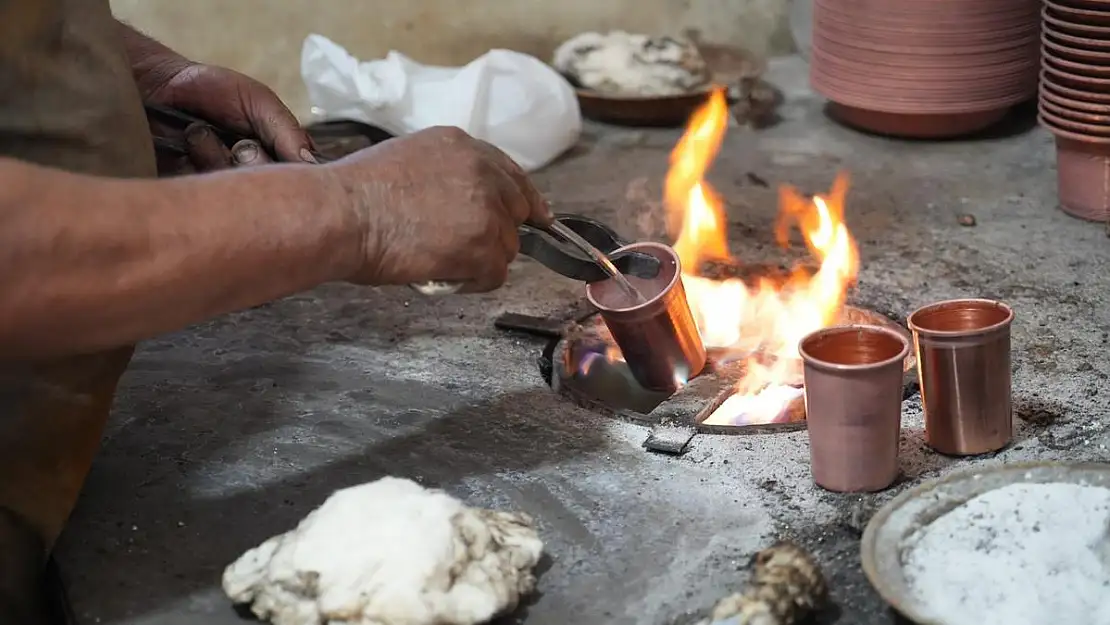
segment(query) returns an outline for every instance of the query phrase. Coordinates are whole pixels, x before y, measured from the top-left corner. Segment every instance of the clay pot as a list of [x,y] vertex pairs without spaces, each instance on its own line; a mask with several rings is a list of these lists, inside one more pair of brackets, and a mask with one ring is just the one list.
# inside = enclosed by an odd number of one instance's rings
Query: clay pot
[[829,115],[847,126],[883,134],[919,138],[953,137],[979,131],[1003,118],[1010,107],[1036,95],[1040,55],[1040,3],[1035,0],[815,0],[810,73],[812,87],[830,100]]

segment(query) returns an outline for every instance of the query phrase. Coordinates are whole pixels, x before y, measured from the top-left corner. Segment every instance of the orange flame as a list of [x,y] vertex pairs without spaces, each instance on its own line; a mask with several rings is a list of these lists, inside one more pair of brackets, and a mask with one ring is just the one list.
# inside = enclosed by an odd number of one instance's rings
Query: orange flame
[[[778,387],[801,383],[801,362],[797,350],[800,340],[810,332],[836,323],[845,303],[847,290],[858,274],[858,247],[843,221],[844,200],[848,189],[848,177],[841,173],[827,194],[807,198],[790,186],[780,189],[780,212],[775,231],[779,245],[787,245],[792,227],[797,227],[820,267],[815,274],[796,270],[785,285],[765,280],[751,288],[741,280],[714,280],[698,275],[704,261],[729,259],[724,203],[704,178],[718,153],[727,128],[729,113],[724,93],[716,89],[706,104],[692,116],[687,131],[673,151],[665,186],[665,203],[669,223],[678,231],[673,245],[682,262],[684,287],[705,346],[723,349],[734,357],[747,359],[743,377],[738,382],[736,393],[754,400],[740,403],[757,412],[770,414],[744,415],[714,413],[706,423],[734,424],[739,416],[761,422],[773,419],[785,407],[760,395],[783,396]],[[735,412],[736,401],[721,406],[733,406],[726,411]]]

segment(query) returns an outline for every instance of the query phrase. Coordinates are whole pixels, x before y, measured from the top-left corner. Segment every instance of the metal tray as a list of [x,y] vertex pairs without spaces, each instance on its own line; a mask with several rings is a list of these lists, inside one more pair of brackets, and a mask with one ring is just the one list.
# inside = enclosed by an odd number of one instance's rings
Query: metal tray
[[916,604],[903,573],[902,564],[902,543],[909,535],[971,499],[986,492],[1017,483],[1065,483],[1110,487],[1110,464],[1098,463],[1066,464],[1062,463],[1025,463],[961,472],[941,479],[929,481],[899,495],[882,508],[868,523],[862,538],[861,551],[862,566],[868,579],[885,601],[904,617],[920,625],[947,625],[925,616],[922,606]]
[[[575,86],[582,116],[597,121],[619,125],[651,127],[676,127],[685,124],[696,109],[707,100],[712,88],[708,86],[688,93],[664,96],[613,96]],[[766,72],[766,60],[755,56],[740,48],[722,45],[698,44],[699,49],[709,68],[713,84],[728,87],[746,79],[760,78]]]

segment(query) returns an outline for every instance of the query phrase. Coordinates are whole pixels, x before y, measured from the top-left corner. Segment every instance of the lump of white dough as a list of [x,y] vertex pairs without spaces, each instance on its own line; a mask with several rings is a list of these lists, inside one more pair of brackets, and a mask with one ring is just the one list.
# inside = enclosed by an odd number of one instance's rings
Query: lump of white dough
[[274,537],[245,553],[223,572],[223,590],[236,604],[249,604],[254,615],[275,625],[476,625],[514,608],[536,586],[533,571],[544,550],[531,518],[526,515],[471,508],[442,491],[428,490],[407,479],[385,478],[336,492],[291,531]]
[[554,55],[553,66],[580,86],[606,95],[623,96],[661,96],[685,94],[708,85],[711,78],[709,68],[695,45],[687,40],[668,36],[656,37],[619,31],[612,31],[604,34],[593,32],[580,34],[559,46]]

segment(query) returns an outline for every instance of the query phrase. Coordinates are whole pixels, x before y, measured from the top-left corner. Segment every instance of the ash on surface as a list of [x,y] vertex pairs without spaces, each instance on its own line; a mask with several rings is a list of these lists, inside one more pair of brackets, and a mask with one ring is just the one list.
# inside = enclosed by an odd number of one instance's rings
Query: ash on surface
[[1087,623],[1091,625],[1110,625],[1110,488],[1062,483],[1010,485],[979,495],[910,535],[903,547],[904,571],[917,603],[933,618],[948,625],[1040,625],[1046,623]]

